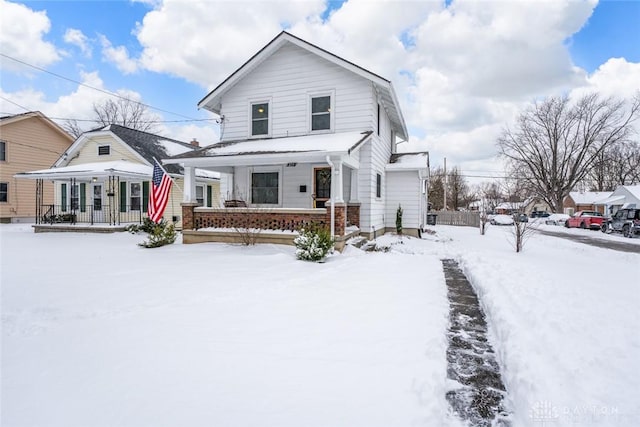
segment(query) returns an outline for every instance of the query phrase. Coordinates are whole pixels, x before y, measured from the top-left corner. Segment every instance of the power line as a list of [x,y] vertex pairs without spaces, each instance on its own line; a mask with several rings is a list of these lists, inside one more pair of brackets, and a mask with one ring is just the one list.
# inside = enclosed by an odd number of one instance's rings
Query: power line
[[26,66],[51,75],[56,77],[88,88],[123,100],[129,101],[154,110],[173,115],[185,118],[186,119],[195,121],[199,120],[184,115],[159,108],[137,101],[131,99],[106,90],[98,88],[56,73],[50,71],[18,59],[0,52],[0,56],[9,59]]

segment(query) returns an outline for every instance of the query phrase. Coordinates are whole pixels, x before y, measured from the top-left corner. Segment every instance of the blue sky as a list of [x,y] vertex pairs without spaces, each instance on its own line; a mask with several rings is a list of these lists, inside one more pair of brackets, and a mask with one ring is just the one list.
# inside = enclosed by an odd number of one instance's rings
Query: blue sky
[[[407,150],[429,149],[433,158],[447,158],[469,170],[488,169],[495,154],[495,136],[528,102],[541,97],[594,89],[607,95],[628,96],[640,87],[640,1],[578,1],[574,0],[497,2],[486,1],[402,2],[308,0],[286,3],[163,0],[159,1],[42,1],[0,2],[4,21],[1,26],[0,53],[51,72],[42,72],[1,56],[0,113],[5,114],[31,110],[40,110],[54,118],[90,119],[92,103],[106,95],[78,85],[79,80],[109,92],[127,91],[155,109],[165,134],[185,140],[195,137],[210,144],[217,140],[217,128],[214,122],[174,122],[187,119],[210,119],[215,117],[195,106],[203,96],[284,28],[307,40],[386,77],[394,82],[412,138]],[[11,24],[32,30],[28,35],[10,31]],[[69,40],[70,29],[84,39],[84,45]]]

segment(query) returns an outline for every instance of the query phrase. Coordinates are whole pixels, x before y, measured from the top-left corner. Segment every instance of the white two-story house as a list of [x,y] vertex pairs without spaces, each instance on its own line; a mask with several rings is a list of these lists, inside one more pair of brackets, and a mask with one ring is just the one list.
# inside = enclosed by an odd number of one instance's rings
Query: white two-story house
[[[357,232],[369,237],[395,229],[397,208],[402,205],[404,233],[417,235],[424,224],[428,167],[428,153],[396,153],[397,143],[408,141],[408,132],[392,82],[384,78],[286,32],[282,32],[201,100],[198,105],[218,115],[221,122],[221,139],[219,143],[163,160],[164,164],[181,164],[185,169],[185,183],[183,213],[185,230],[211,230],[238,226],[236,219],[244,215],[243,224],[263,229],[296,230],[310,222],[321,223],[330,229],[338,241]],[[204,168],[221,173],[221,209],[195,206],[194,168]],[[187,232],[185,242],[192,241]]]

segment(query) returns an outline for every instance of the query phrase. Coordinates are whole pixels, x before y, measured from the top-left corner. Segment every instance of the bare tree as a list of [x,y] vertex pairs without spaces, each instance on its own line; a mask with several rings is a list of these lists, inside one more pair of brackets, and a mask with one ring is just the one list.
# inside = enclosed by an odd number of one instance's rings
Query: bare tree
[[598,94],[590,94],[582,97],[573,105],[567,97],[552,97],[534,105],[521,113],[514,129],[505,129],[498,139],[499,153],[508,160],[515,176],[524,181],[529,188],[557,211],[561,211],[563,200],[578,182],[585,178],[600,156],[607,148],[620,142],[628,140],[633,130],[632,125],[638,117],[640,110],[640,95],[636,95],[629,103],[611,98],[602,99]]
[[514,248],[518,254],[523,250],[525,244],[528,239],[532,235],[537,228],[533,223],[527,222],[521,222],[519,219],[519,215],[515,214],[517,215],[513,215],[514,224],[513,225],[512,232]]
[[452,209],[457,210],[462,207],[467,207],[470,202],[470,194],[468,185],[464,177],[460,173],[457,167],[454,167],[447,175],[447,190],[449,197],[447,198]]
[[[117,98],[116,100],[108,99],[100,103],[93,103],[93,109],[94,117],[92,118],[91,127],[100,127],[115,124],[121,125],[129,128],[152,133],[156,130],[156,123],[154,117],[150,114],[146,105],[129,98]],[[63,126],[69,133],[77,137],[83,133],[87,129],[82,129],[77,120],[67,120]]]
[[444,173],[443,168],[439,167],[430,171],[430,180],[428,188],[428,199],[430,203],[433,210],[440,210],[444,209]]
[[587,187],[594,191],[612,191],[619,185],[630,185],[640,183],[640,144],[635,141],[625,141],[614,145],[601,153],[587,177],[588,183]]

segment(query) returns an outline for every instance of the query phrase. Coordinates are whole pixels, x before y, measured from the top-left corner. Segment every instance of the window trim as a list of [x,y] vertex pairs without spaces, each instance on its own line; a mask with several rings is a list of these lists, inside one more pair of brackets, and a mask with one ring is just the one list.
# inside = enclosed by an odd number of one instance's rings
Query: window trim
[[[248,138],[263,138],[270,137],[272,133],[272,105],[271,98],[257,98],[255,99],[250,99],[248,105]],[[267,133],[265,134],[253,135],[253,106],[257,104],[267,104],[268,112],[266,120],[267,120]]]
[[[309,132],[314,134],[319,133],[331,133],[335,132],[335,90],[331,90],[308,93],[307,105],[308,103],[307,120],[308,122],[307,127]],[[313,114],[312,103],[314,98],[327,97],[325,96],[330,96],[330,112],[329,110],[330,125],[329,129],[312,130],[313,121],[312,120]]]
[[0,144],[2,145],[2,149],[0,151],[2,154],[2,158],[0,158],[0,162],[6,162],[7,160],[7,147],[8,145],[6,141],[2,140],[0,140]]
[[[258,167],[248,168],[247,183],[248,204],[253,207],[258,207],[271,208],[282,207],[283,201],[283,170],[281,166],[260,166]],[[278,172],[278,204],[259,204],[253,203],[252,190],[252,175],[255,173],[273,173]]]
[[[0,186],[4,185],[6,188],[6,190],[4,191],[6,199],[5,201],[0,200],[0,203],[9,203],[9,182],[0,182]],[[0,190],[0,193],[4,192]]]
[[[128,203],[127,210],[129,212],[143,212],[143,185],[141,181],[129,181],[127,187],[128,191],[127,198]],[[140,190],[139,196],[135,197],[140,199],[140,204],[139,209],[132,209],[133,205],[132,201],[133,195],[132,186],[135,184],[139,185]]]
[[[196,184],[195,195],[199,207],[205,207],[206,205],[207,200],[206,195],[206,185],[204,184]],[[198,200],[198,189],[202,189],[202,205]]]
[[[100,156],[110,156],[111,154],[111,145],[109,144],[100,144],[102,145],[97,145],[97,155]],[[104,154],[102,154],[100,153],[100,149],[105,147],[108,149],[108,153]]]

